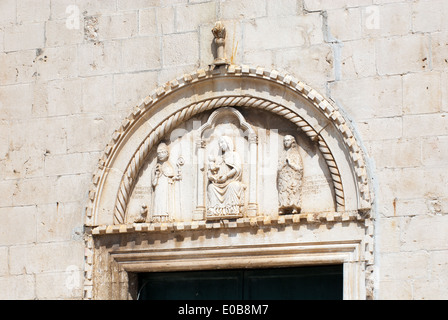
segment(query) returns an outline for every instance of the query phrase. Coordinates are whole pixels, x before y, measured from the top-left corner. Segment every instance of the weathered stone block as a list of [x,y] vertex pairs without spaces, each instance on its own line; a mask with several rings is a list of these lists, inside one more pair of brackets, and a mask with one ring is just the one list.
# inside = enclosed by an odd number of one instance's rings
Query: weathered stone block
[[174,9],[170,8],[173,12],[172,20],[166,21],[162,23],[158,24],[156,18],[156,9],[154,8],[139,10],[139,17],[138,21],[139,25],[139,34],[147,36],[148,35],[159,35],[159,25],[170,25],[174,27]]
[[[266,16],[266,0],[258,0],[236,1],[230,1],[219,2],[221,14],[222,19],[234,19],[236,18],[241,19],[252,19]],[[277,4],[277,7],[280,7],[280,4]]]
[[295,15],[302,12],[302,6],[300,1],[292,0],[279,0],[275,1],[267,1],[267,15],[270,16],[280,16]]
[[67,267],[66,271],[62,272],[54,272],[38,274],[36,276],[36,298],[44,300],[65,299],[82,299],[83,295],[83,277],[84,279],[83,270],[77,265],[72,265]]
[[85,173],[91,172],[100,157],[100,152],[93,152],[91,153],[77,153],[67,154],[49,155],[45,156],[45,175],[49,176],[56,175],[58,176],[63,175],[67,175]]
[[376,62],[379,75],[384,75],[403,74],[409,72],[421,72],[429,69],[430,49],[430,42],[428,36],[420,34],[413,34],[408,36],[380,39],[378,40],[376,48]]
[[373,38],[377,37],[396,36],[403,36],[407,34],[411,31],[411,3],[387,3],[380,6],[370,6],[362,8],[363,30],[363,36],[367,36]]
[[152,8],[141,10],[139,10],[139,35],[148,35],[169,34],[175,32],[175,7],[160,7],[158,8]]
[[[329,10],[327,13],[327,17],[328,31],[331,37],[331,40],[336,39],[339,41],[344,41],[360,39],[361,37],[361,8],[344,8],[346,9]],[[345,23],[341,23],[342,20]]]
[[364,142],[370,141],[390,139],[398,139],[402,137],[402,131],[403,133],[402,125],[402,121],[401,117],[397,117],[385,118],[376,118],[358,122],[358,128],[361,134],[362,138]]
[[67,242],[43,243],[31,245],[15,246],[10,247],[10,273],[13,275],[30,274],[34,274],[52,272],[64,272],[70,265],[81,266],[84,259],[84,245],[82,241],[80,242]]
[[448,123],[446,120],[447,114],[443,113],[434,113],[436,114],[431,114],[411,115],[403,117],[403,135],[409,137],[427,136],[448,135]]
[[412,167],[422,166],[422,146],[421,139],[416,139],[381,140],[377,141],[371,143],[370,155],[374,160],[377,168],[389,168]]
[[131,38],[137,34],[138,30],[138,16],[137,12],[124,13],[109,15],[102,15],[98,16],[97,32],[98,36],[98,40],[102,41],[103,40],[120,39],[127,38]]
[[446,25],[445,15],[448,11],[448,3],[443,0],[420,0],[412,3],[412,20],[413,32],[435,32],[444,30]]
[[113,113],[115,109],[113,102],[113,87],[114,89],[113,80],[113,76],[108,75],[104,76],[89,77],[82,80],[82,111],[86,113],[107,114]]
[[413,282],[413,300],[446,300],[445,298],[448,294],[448,288],[446,280],[440,280],[437,278],[429,280],[418,280]]
[[19,275],[21,276],[16,276],[0,277],[0,288],[7,288],[7,290],[0,290],[0,299],[5,300],[28,300],[35,299],[35,275]]
[[71,27],[67,27],[67,19],[61,19],[59,20],[47,20],[45,26],[45,30],[46,46],[50,47],[57,46],[62,46],[78,44],[82,43],[84,39],[84,29],[82,25],[79,26],[79,28]]
[[119,117],[109,116],[75,115],[77,116],[72,116],[66,119],[67,127],[66,126],[67,138],[67,152],[71,153],[80,152],[102,151],[105,145],[105,141],[109,141],[112,134],[116,127],[118,127],[122,119],[118,120]]
[[76,79],[64,80],[57,80],[48,82],[48,84],[46,88],[47,92],[47,114],[50,116],[56,116],[76,114],[81,112],[82,102],[83,95],[79,93],[83,93],[82,89],[83,79],[74,78]]
[[244,41],[243,45],[245,50],[259,50],[260,48],[269,49],[276,49],[288,47],[298,47],[306,45],[322,44],[324,38],[322,28],[322,16],[318,12],[304,16],[299,16],[275,18],[261,18],[244,23]]
[[448,250],[448,236],[446,231],[448,227],[448,216],[430,216],[426,215],[424,216],[417,216],[408,219],[406,224],[402,226],[401,238],[402,244],[402,251],[414,251],[422,250],[426,251],[435,250]]
[[65,46],[67,47],[46,48],[37,52],[36,55],[35,62],[37,77],[42,80],[49,80],[67,78],[71,78],[78,75],[77,60],[77,50],[76,46]]
[[42,48],[45,46],[45,22],[38,22],[36,23],[25,23],[18,25],[9,25],[4,28],[4,47],[5,51],[11,51]]
[[118,0],[117,2],[117,6],[118,10],[125,10],[142,9],[150,7],[158,6],[160,4],[160,0]]
[[88,42],[78,46],[79,76],[85,76],[98,75],[111,73],[115,73],[120,71],[122,55],[122,48],[121,41],[108,41],[104,42]]
[[318,45],[307,48],[300,48],[277,50],[275,52],[275,61],[274,65],[283,67],[281,68],[291,74],[298,77],[303,81],[314,87],[318,88],[323,87],[325,82],[335,79],[334,68],[334,54],[330,45]]
[[42,178],[22,179],[18,180],[14,191],[13,200],[13,206],[34,206],[38,204],[43,204],[47,203],[56,202],[54,191],[55,178],[48,178],[44,177]]
[[37,212],[36,217],[38,222],[37,227],[37,242],[47,242],[64,241],[79,240],[82,235],[83,215],[82,204],[79,202],[63,202],[57,201],[59,202],[37,205]]
[[[117,9],[117,5],[115,1],[103,1],[81,0],[77,0],[76,4],[79,8],[81,13],[85,15],[90,15],[105,14],[115,12]],[[73,5],[73,2],[69,4]]]
[[403,110],[404,114],[412,114],[433,113],[440,112],[442,105],[441,80],[440,72],[427,72],[423,73],[408,74],[403,76]]
[[428,268],[430,264],[429,254],[426,252],[418,251],[416,252],[409,252],[391,253],[381,254],[380,261],[381,261],[379,274],[380,278],[380,281],[386,280],[403,281],[422,279],[428,279]]
[[422,161],[425,166],[444,166],[446,163],[446,159],[448,159],[448,136],[440,136],[436,137],[427,137],[422,140]]
[[16,0],[5,0],[0,3],[0,22],[2,25],[6,25],[10,23],[15,23],[16,21]]
[[114,106],[119,110],[124,110],[128,111],[132,108],[140,103],[143,98],[150,94],[152,88],[157,88],[157,72],[149,71],[150,72],[132,73],[125,73],[114,75]]
[[214,2],[204,2],[206,3],[201,3],[184,6],[176,6],[176,32],[185,32],[197,30],[201,24],[209,23],[214,23],[216,19],[216,8],[217,4]]
[[49,19],[50,15],[50,0],[17,0],[17,23],[32,22],[45,21]]
[[198,37],[196,32],[192,33],[175,34],[171,35],[165,35],[163,38],[163,65],[168,66],[193,64],[198,63],[199,58],[199,54]]
[[9,272],[9,262],[8,264],[9,258],[9,248],[7,247],[0,247],[0,280],[2,276],[7,276]]
[[151,37],[138,38],[123,40],[122,45],[122,70],[126,72],[133,71],[140,71],[156,69],[161,67],[160,37],[151,36]]
[[378,241],[376,242],[378,251],[383,253],[392,252],[400,252],[400,228],[399,219],[395,218],[383,218],[378,222],[376,232],[378,236]]
[[431,34],[431,40],[432,60],[433,70],[447,70],[448,66],[448,32],[441,32],[439,33],[435,33]]
[[[0,193],[3,195],[0,199],[0,207],[11,207],[13,202],[12,202],[16,181],[14,180],[6,180],[0,182]],[[4,161],[0,161],[0,166],[1,169],[5,174],[6,170],[2,167],[5,166],[1,163]]]
[[11,119],[26,118],[30,117],[34,97],[33,84],[18,84],[20,85],[0,86],[0,119]]
[[65,153],[67,148],[66,141],[65,118],[57,117],[52,117],[50,118],[43,118],[22,120],[15,123],[11,126],[11,135],[17,138],[10,140],[10,148],[14,150],[25,152],[25,153],[30,150],[38,150],[42,151],[42,155],[47,154],[52,154]]
[[21,207],[0,208],[0,213],[2,217],[2,223],[0,226],[0,243],[3,245],[17,245],[34,243],[36,240],[36,228],[37,224],[36,217],[36,206],[23,206]]
[[371,4],[371,0],[349,0],[345,1],[323,0],[303,0],[304,6],[306,10],[310,11],[314,11],[334,9],[348,7],[356,7],[369,5]]
[[[383,77],[365,78],[357,80],[339,81],[335,82],[330,86],[331,92],[331,97],[341,105],[357,121],[379,117],[388,117],[401,116],[402,112],[402,103],[403,99],[402,92],[402,79],[398,76],[393,77]],[[358,94],[351,94],[356,91]]]
[[377,289],[378,295],[375,299],[384,300],[409,300],[413,299],[413,281],[399,280],[394,280],[390,281],[380,281]]

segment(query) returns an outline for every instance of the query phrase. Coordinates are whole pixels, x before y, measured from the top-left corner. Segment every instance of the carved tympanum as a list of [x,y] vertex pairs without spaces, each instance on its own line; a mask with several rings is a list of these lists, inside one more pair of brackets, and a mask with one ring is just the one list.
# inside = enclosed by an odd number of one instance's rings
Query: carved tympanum
[[295,138],[290,135],[286,135],[283,141],[284,151],[280,157],[278,171],[277,182],[279,205],[279,214],[290,213],[294,214],[300,212],[301,208],[301,191],[303,175],[303,166]]

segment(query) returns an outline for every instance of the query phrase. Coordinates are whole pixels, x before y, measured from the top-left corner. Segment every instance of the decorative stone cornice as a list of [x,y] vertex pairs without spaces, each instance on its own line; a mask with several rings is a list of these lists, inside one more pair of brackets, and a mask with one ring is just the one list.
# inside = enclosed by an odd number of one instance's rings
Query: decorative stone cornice
[[365,217],[361,216],[358,211],[347,211],[343,212],[309,213],[294,214],[275,216],[277,217],[264,216],[241,218],[233,220],[226,219],[215,222],[208,222],[204,220],[197,221],[162,223],[137,223],[113,225],[102,225],[92,229],[92,235],[115,234],[120,234],[138,232],[160,232],[183,231],[229,229],[252,227],[268,227],[294,225],[303,225],[317,223],[332,223],[354,221],[364,221]]

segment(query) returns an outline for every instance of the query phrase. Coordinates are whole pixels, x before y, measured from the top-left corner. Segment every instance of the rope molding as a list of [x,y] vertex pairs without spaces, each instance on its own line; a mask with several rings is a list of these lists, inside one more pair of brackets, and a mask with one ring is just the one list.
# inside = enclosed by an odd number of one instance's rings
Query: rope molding
[[[117,147],[136,122],[143,117],[146,111],[167,95],[191,84],[217,77],[234,77],[238,78],[247,77],[258,78],[279,84],[295,92],[310,102],[328,118],[335,126],[342,136],[343,140],[349,151],[350,158],[354,167],[354,171],[357,182],[357,186],[361,201],[360,210],[369,209],[371,204],[370,192],[363,154],[352,132],[338,108],[327,100],[313,89],[290,75],[279,74],[275,69],[270,71],[262,68],[230,65],[225,68],[210,70],[201,69],[173,80],[155,90],[142,101],[122,123],[121,127],[114,133],[111,142],[107,145],[92,179],[92,186],[89,193],[89,203],[86,209],[86,225],[92,225],[95,202],[104,172],[110,162]],[[149,144],[153,145],[163,136],[162,132],[168,132],[167,127],[172,129],[174,123],[191,115],[195,106],[192,105],[176,113],[170,121],[165,121],[153,131],[153,135],[144,140],[138,151],[134,155],[123,177],[122,185],[117,196],[117,201],[120,212],[125,208],[132,184],[138,168],[142,165],[143,158],[143,151],[150,149]],[[338,198],[343,200],[343,191],[339,172],[329,149],[322,137],[313,129],[309,126],[302,125],[304,132],[311,138],[317,141],[330,170],[334,183],[334,188]],[[270,104],[270,111],[289,119],[300,117],[284,107],[278,105],[274,107],[266,99],[265,106],[261,100],[252,106],[266,107]],[[215,105],[222,106],[225,98],[220,98],[197,107],[198,113],[212,109]],[[246,101],[252,97],[240,97],[240,106]]]

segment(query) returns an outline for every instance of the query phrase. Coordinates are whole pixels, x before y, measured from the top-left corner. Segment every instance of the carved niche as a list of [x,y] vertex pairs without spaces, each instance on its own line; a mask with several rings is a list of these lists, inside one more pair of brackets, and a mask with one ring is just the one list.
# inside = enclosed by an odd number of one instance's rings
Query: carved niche
[[[197,204],[194,219],[199,220],[204,217],[208,220],[243,217],[246,213],[249,216],[257,216],[257,177],[256,173],[257,161],[257,137],[253,129],[246,121],[240,112],[234,108],[224,107],[213,112],[207,121],[198,131],[197,145],[198,175]],[[250,170],[243,170],[246,166]],[[248,200],[246,205],[246,196]]]

